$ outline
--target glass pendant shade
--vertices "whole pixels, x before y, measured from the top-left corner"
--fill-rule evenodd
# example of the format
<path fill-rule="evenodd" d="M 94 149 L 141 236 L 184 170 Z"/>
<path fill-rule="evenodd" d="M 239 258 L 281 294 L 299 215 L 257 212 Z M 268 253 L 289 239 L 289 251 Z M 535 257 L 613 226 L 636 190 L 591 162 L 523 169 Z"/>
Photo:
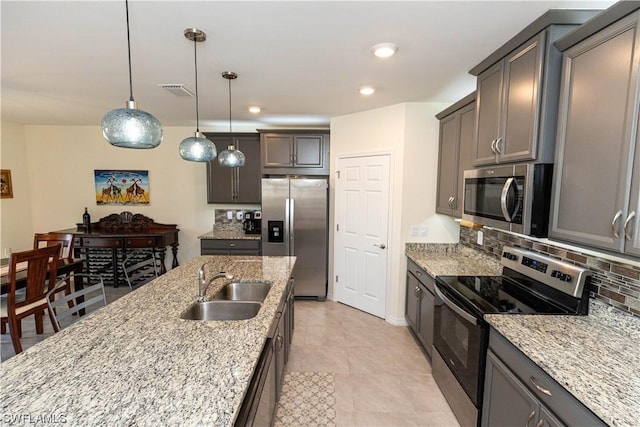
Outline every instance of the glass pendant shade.
<path fill-rule="evenodd" d="M 163 131 L 160 122 L 152 115 L 142 110 L 137 109 L 134 101 L 127 101 L 127 108 L 121 108 L 112 110 L 105 114 L 101 123 L 103 137 L 112 145 L 123 148 L 142 149 L 151 149 L 156 147 L 162 142 L 163 136 Z"/>
<path fill-rule="evenodd" d="M 201 132 L 196 132 L 194 136 L 184 139 L 179 146 L 179 151 L 181 158 L 188 161 L 201 162 L 208 162 L 214 160 L 217 154 L 217 150 L 215 144 L 204 136 Z"/>
<path fill-rule="evenodd" d="M 232 144 L 218 156 L 218 160 L 220 165 L 226 167 L 237 167 L 244 166 L 245 162 L 245 155 L 241 151 L 236 149 Z"/>

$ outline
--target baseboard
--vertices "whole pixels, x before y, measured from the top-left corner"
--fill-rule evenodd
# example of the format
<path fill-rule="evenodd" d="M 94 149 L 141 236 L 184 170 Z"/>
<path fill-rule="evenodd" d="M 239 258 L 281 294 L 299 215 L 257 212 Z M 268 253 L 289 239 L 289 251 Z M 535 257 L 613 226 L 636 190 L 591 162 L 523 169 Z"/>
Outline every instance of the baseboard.
<path fill-rule="evenodd" d="M 395 326 L 408 326 L 408 324 L 404 316 L 403 317 L 389 316 L 385 319 L 386 322 L 391 324 Z"/>

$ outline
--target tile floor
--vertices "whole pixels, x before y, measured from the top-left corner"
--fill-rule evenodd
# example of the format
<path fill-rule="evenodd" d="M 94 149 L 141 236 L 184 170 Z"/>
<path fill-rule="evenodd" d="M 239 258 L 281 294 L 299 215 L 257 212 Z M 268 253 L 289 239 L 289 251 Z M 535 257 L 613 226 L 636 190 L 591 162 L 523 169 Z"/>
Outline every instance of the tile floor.
<path fill-rule="evenodd" d="M 322 302 L 296 300 L 295 307 L 295 328 L 289 362 L 287 366 L 287 371 L 308 371 L 331 372 L 335 375 L 336 426 L 455 426 L 459 425 L 433 378 L 429 361 L 407 328 L 390 325 L 383 320 L 342 304 L 328 301 Z"/>
<path fill-rule="evenodd" d="M 456 419 L 432 377 L 429 360 L 406 327 L 393 326 L 381 319 L 339 303 L 328 301 L 323 302 L 296 300 L 294 336 L 287 371 L 333 372 L 335 380 L 336 426 L 458 426 Z M 37 336 L 32 318 L 24 319 L 22 344 L 25 349 L 50 336 L 53 332 L 49 319 L 45 318 L 45 333 Z M 0 349 L 2 362 L 14 355 L 9 334 L 0 335 Z M 106 286 L 108 303 L 129 292 L 128 287 L 113 288 Z"/>

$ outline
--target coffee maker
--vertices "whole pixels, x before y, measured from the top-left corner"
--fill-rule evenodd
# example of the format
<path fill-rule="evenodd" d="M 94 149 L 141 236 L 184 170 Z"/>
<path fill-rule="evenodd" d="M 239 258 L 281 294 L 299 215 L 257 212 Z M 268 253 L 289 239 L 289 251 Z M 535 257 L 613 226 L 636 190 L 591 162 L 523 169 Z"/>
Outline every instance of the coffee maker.
<path fill-rule="evenodd" d="M 261 221 L 262 217 L 261 215 L 261 211 L 247 211 L 244 213 L 243 228 L 245 234 L 261 234 Z"/>

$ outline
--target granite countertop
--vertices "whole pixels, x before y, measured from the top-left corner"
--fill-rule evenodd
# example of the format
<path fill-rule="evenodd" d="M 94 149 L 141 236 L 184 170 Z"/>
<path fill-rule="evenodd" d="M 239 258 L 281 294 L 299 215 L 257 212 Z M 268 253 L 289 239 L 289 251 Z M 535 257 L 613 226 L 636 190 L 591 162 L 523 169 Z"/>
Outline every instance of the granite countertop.
<path fill-rule="evenodd" d="M 471 248 L 458 244 L 425 244 L 407 243 L 405 250 L 405 254 L 432 277 L 443 275 L 483 275 L 490 276 L 501 275 L 502 271 L 502 267 L 498 260 Z"/>
<path fill-rule="evenodd" d="M 640 332 L 640 319 L 632 316 L 596 300 L 591 300 L 589 316 L 523 315 L 488 315 L 484 318 L 501 334 L 601 419 L 611 426 L 637 426 L 640 421 Z"/>
<path fill-rule="evenodd" d="M 295 262 L 295 257 L 246 257 L 200 256 L 115 301 L 96 313 L 0 364 L 0 384 L 3 394 L 0 406 L 4 424 L 27 424 L 46 417 L 63 421 L 69 425 L 200 425 L 231 426 L 236 418 Z M 222 269 L 243 280 L 270 280 L 273 285 L 257 316 L 251 319 L 238 321 L 193 321 L 179 319 L 180 315 L 195 299 L 197 269 L 205 262 L 208 278 Z M 228 282 L 220 280 L 213 282 L 206 294 L 211 294 Z"/>
<path fill-rule="evenodd" d="M 198 236 L 199 239 L 220 240 L 261 240 L 261 234 L 245 234 L 242 228 L 242 224 L 216 224 L 210 232 Z"/>

